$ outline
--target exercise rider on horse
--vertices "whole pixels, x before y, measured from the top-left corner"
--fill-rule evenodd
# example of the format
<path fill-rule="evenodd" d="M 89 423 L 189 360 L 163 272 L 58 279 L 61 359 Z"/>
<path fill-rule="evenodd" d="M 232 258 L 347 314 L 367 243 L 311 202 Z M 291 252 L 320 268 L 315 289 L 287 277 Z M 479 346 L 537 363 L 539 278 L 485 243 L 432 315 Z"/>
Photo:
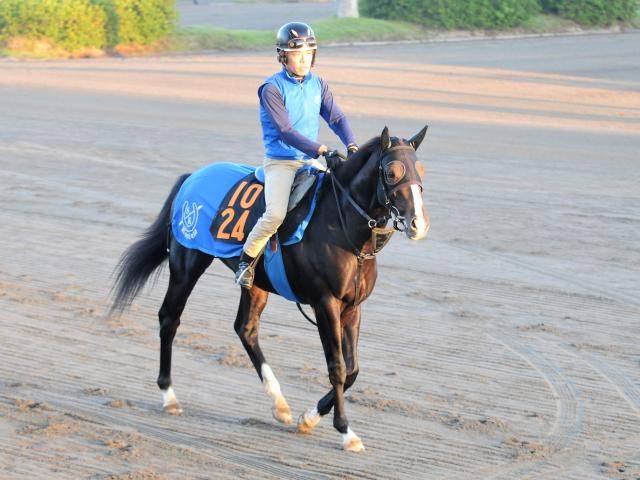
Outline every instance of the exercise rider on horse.
<path fill-rule="evenodd" d="M 318 76 L 310 72 L 315 62 L 317 44 L 313 30 L 306 23 L 292 22 L 284 25 L 278 30 L 276 47 L 278 60 L 282 67 L 281 71 L 266 79 L 257 91 L 260 101 L 260 118 L 265 149 L 264 169 L 265 175 L 265 196 L 266 210 L 247 237 L 234 282 L 249 290 L 253 284 L 255 263 L 269 239 L 277 230 L 286 216 L 291 187 L 297 170 L 308 164 L 324 168 L 316 159 L 321 155 L 325 155 L 329 167 L 339 160 L 338 155 L 317 141 L 320 115 L 338 136 L 350 154 L 357 151 L 358 147 L 346 117 L 335 101 L 327 84 Z"/>

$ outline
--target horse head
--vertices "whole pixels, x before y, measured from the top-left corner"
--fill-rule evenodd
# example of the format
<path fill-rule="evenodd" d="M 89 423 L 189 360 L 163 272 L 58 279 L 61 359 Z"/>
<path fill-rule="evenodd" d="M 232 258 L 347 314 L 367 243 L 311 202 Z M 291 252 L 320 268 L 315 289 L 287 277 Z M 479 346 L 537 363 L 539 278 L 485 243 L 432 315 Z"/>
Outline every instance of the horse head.
<path fill-rule="evenodd" d="M 430 227 L 429 218 L 422 197 L 422 180 L 425 173 L 425 168 L 416 157 L 416 151 L 424 139 L 428 127 L 426 126 L 409 140 L 389 136 L 388 127 L 383 128 L 380 138 L 378 160 L 378 176 L 376 192 L 377 202 L 389 210 L 396 229 L 404 232 L 409 239 L 418 240 L 425 238 Z"/>

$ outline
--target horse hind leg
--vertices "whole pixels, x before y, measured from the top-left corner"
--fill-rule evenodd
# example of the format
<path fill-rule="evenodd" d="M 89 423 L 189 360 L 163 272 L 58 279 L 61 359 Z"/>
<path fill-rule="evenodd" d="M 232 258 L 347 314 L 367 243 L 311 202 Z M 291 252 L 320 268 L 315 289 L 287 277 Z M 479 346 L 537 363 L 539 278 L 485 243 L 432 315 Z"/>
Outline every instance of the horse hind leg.
<path fill-rule="evenodd" d="M 160 329 L 160 369 L 157 383 L 162 392 L 163 400 L 163 408 L 166 413 L 175 415 L 182 413 L 182 409 L 176 397 L 172 384 L 171 374 L 172 348 L 174 338 L 180 323 L 180 319 L 188 298 L 201 275 L 212 262 L 213 257 L 195 250 L 186 249 L 173 240 L 170 253 L 170 272 L 169 283 L 163 303 L 158 314 Z"/>
<path fill-rule="evenodd" d="M 284 424 L 292 424 L 292 416 L 288 403 L 281 391 L 280 385 L 272 370 L 266 361 L 259 344 L 259 330 L 260 316 L 267 303 L 268 293 L 255 286 L 250 290 L 242 289 L 240 302 L 234 327 L 264 386 L 265 391 L 273 403 L 272 413 L 275 419 Z"/>

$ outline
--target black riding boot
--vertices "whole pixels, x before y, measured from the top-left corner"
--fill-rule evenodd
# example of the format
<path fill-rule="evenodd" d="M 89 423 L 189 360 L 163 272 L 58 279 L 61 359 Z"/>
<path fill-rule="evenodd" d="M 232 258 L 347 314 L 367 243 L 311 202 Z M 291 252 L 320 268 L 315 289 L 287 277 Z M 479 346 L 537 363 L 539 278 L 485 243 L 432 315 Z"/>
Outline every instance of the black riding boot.
<path fill-rule="evenodd" d="M 240 260 L 237 270 L 235 274 L 235 283 L 246 289 L 251 289 L 253 285 L 254 277 L 254 264 L 255 258 L 248 255 L 243 251 Z"/>

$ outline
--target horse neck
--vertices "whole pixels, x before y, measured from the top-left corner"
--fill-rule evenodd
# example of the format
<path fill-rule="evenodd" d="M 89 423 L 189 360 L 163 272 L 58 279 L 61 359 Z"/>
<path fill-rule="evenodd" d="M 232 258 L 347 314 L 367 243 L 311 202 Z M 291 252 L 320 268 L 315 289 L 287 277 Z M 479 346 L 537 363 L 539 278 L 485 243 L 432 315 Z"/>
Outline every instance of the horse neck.
<path fill-rule="evenodd" d="M 377 206 L 376 195 L 378 176 L 378 154 L 374 152 L 360 158 L 354 158 L 354 163 L 350 164 L 351 159 L 339 170 L 336 177 L 349 193 L 355 202 L 372 218 L 376 219 L 382 216 L 385 208 Z M 357 242 L 359 247 L 371 237 L 371 231 L 366 219 L 359 214 L 342 193 L 338 192 L 341 209 L 345 219 L 348 232 L 352 239 Z"/>

